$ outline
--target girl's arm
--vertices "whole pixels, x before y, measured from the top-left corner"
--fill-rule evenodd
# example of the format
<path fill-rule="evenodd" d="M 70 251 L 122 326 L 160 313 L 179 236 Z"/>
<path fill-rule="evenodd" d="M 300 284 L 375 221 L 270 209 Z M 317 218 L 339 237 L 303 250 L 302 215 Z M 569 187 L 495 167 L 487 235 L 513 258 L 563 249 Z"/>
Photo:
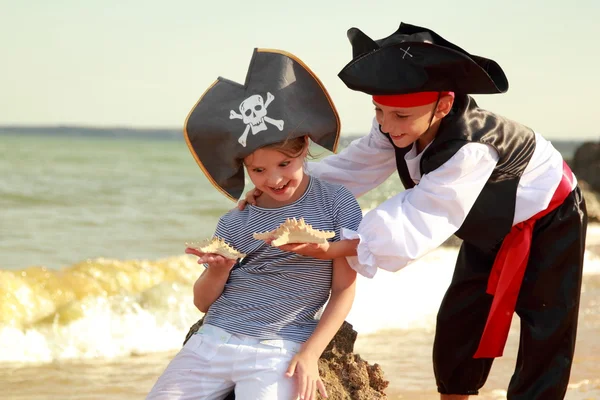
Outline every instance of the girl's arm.
<path fill-rule="evenodd" d="M 349 265 L 345 258 L 339 258 L 334 260 L 331 295 L 318 324 L 315 330 L 309 339 L 304 343 L 302 351 L 314 354 L 318 358 L 338 331 L 350 311 L 355 295 L 356 278 L 357 274 Z"/>
<path fill-rule="evenodd" d="M 229 276 L 231 270 L 235 264 L 236 260 L 227 259 L 219 255 L 198 253 L 192 249 L 186 249 L 187 253 L 199 256 L 198 263 L 204 264 L 208 265 L 201 275 L 195 283 L 193 288 L 194 304 L 201 312 L 206 313 L 211 305 L 215 302 L 222 293 Z"/>
<path fill-rule="evenodd" d="M 321 355 L 341 326 L 350 311 L 355 296 L 356 272 L 349 265 L 345 258 L 333 259 L 333 271 L 331 295 L 318 324 L 310 338 L 303 344 L 301 350 L 292 360 L 286 373 L 290 377 L 295 374 L 299 380 L 298 384 L 299 394 L 307 400 L 318 388 L 322 396 L 326 397 L 325 389 L 319 377 L 318 362 Z"/>

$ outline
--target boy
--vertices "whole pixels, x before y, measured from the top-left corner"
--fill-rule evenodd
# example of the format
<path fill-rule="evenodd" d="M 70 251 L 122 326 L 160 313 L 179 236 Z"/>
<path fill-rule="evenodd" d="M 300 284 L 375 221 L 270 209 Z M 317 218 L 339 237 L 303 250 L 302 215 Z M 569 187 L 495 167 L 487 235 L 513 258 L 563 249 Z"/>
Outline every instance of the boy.
<path fill-rule="evenodd" d="M 353 142 L 342 152 L 310 165 L 309 173 L 324 180 L 344 185 L 358 196 L 378 186 L 396 169 L 406 189 L 366 214 L 357 231 L 344 230 L 341 241 L 323 246 L 305 245 L 283 246 L 285 250 L 322 258 L 347 257 L 351 266 L 364 276 L 373 277 L 377 268 L 396 271 L 433 250 L 454 234 L 463 239 L 452 281 L 439 309 L 433 355 L 435 377 L 442 399 L 464 399 L 476 394 L 485 382 L 494 358 L 501 357 L 514 311 L 521 317 L 520 345 L 516 368 L 508 389 L 508 399 L 563 399 L 568 384 L 575 344 L 587 221 L 585 203 L 575 178 L 557 150 L 539 134 L 522 125 L 481 109 L 468 94 L 490 94 L 507 92 L 508 82 L 500 66 L 492 60 L 470 54 L 428 29 L 402 23 L 397 31 L 388 37 L 375 41 L 354 27 L 347 32 L 353 49 L 353 60 L 338 74 L 349 88 L 372 95 L 376 114 L 370 134 Z M 254 197 L 251 191 L 247 198 L 251 203 Z"/>

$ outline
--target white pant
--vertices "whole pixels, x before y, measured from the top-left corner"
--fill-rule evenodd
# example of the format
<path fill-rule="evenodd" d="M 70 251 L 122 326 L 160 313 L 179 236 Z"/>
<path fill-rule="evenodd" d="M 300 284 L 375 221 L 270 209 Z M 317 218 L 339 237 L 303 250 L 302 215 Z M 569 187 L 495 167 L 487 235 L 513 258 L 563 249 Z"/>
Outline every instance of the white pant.
<path fill-rule="evenodd" d="M 230 334 L 224 330 L 210 325 L 204 325 L 188 341 L 182 349 L 173 359 L 159 378 L 146 399 L 176 400 L 221 400 L 235 388 L 236 400 L 291 400 L 297 398 L 296 377 L 286 378 L 285 373 L 292 358 L 300 350 L 300 343 L 283 340 L 261 340 L 242 335 Z"/>

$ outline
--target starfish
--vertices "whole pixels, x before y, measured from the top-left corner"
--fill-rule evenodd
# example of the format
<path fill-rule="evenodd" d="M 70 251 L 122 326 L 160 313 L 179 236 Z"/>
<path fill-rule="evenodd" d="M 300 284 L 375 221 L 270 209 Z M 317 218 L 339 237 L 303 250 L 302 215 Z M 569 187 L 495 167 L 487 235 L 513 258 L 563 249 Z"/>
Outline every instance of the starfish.
<path fill-rule="evenodd" d="M 328 239 L 335 236 L 335 232 L 331 231 L 324 231 L 315 229 L 309 224 L 305 223 L 304 219 L 289 218 L 277 228 L 271 231 L 260 233 L 254 233 L 253 237 L 258 240 L 271 240 L 271 245 L 276 246 L 293 243 L 326 243 Z"/>
<path fill-rule="evenodd" d="M 226 258 L 236 260 L 245 257 L 246 255 L 236 250 L 225 242 L 222 238 L 215 237 L 214 238 L 205 240 L 199 243 L 195 242 L 185 243 L 186 247 L 194 249 L 202 253 L 207 253 L 218 254 Z"/>

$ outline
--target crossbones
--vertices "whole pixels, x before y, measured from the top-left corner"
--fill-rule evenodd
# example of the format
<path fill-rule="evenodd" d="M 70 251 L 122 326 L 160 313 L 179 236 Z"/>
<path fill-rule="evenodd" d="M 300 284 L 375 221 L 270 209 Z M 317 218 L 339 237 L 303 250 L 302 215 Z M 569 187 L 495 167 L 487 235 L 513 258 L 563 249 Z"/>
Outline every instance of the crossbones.
<path fill-rule="evenodd" d="M 248 133 L 251 129 L 253 135 L 268 129 L 266 122 L 275 126 L 281 131 L 283 130 L 284 122 L 283 120 L 275 120 L 267 116 L 267 108 L 274 99 L 274 96 L 268 91 L 266 103 L 263 99 L 261 95 L 253 95 L 244 100 L 239 107 L 240 114 L 230 109 L 230 119 L 240 119 L 247 125 L 243 133 L 238 140 L 241 145 L 245 147 Z"/>

